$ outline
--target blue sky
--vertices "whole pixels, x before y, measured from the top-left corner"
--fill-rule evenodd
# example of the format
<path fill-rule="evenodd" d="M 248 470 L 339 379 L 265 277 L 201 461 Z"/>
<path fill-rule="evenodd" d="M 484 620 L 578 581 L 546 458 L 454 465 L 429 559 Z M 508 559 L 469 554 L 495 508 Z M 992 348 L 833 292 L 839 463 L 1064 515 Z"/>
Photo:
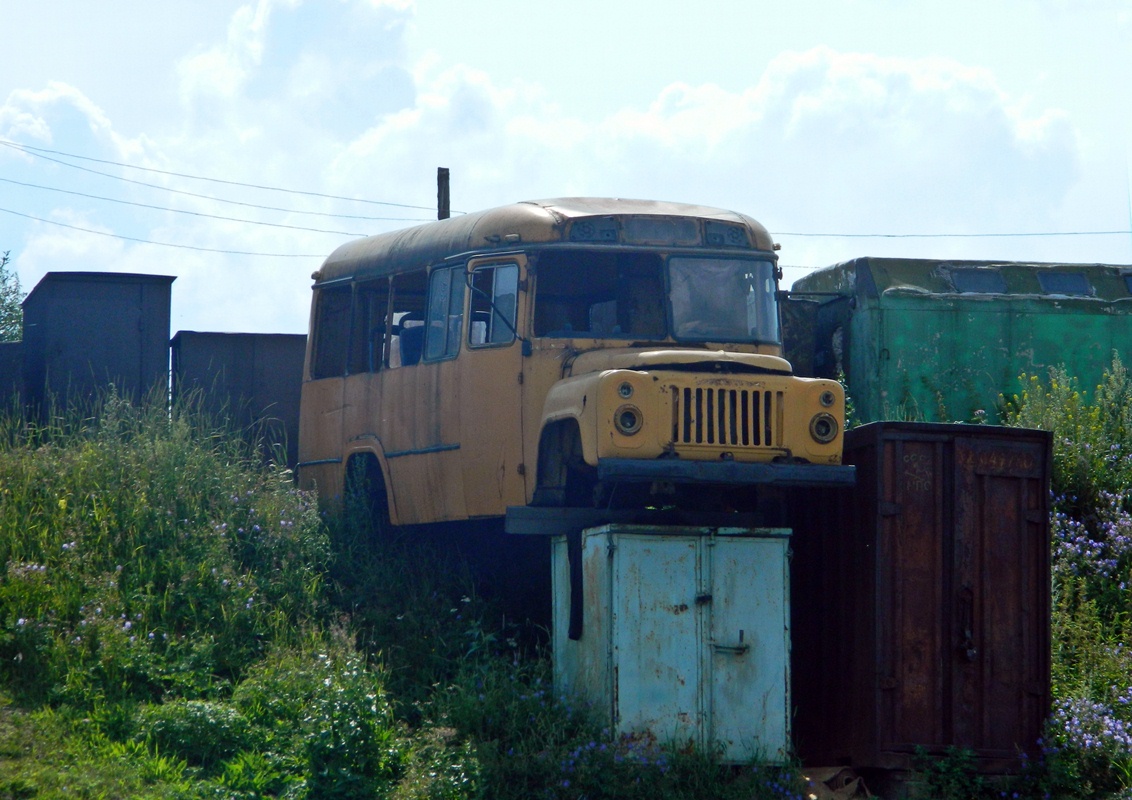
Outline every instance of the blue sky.
<path fill-rule="evenodd" d="M 758 2 L 725 0 L 537 4 L 518 0 L 163 1 L 0 0 L 6 38 L 0 83 L 0 252 L 7 249 L 27 291 L 48 271 L 93 270 L 175 275 L 173 330 L 305 332 L 311 273 L 334 247 L 353 236 L 390 230 L 434 217 L 436 167 L 451 169 L 453 208 L 468 211 L 525 199 L 577 195 L 609 195 L 695 202 L 743 211 L 762 221 L 781 244 L 787 283 L 812 269 L 865 254 L 1132 264 L 1132 0 Z M 1095 233 L 1108 235 L 983 237 L 991 233 Z M 867 237 L 862 234 L 937 234 L 930 238 Z"/>

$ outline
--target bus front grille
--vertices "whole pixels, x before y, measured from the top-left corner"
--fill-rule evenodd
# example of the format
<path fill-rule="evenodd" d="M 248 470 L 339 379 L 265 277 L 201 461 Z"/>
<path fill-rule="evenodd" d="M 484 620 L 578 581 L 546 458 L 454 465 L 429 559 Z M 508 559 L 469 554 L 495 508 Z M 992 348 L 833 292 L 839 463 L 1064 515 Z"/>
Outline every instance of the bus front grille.
<path fill-rule="evenodd" d="M 676 445 L 709 445 L 733 447 L 778 447 L 782 446 L 781 417 L 783 392 L 701 387 L 671 387 L 672 417 L 672 438 Z"/>

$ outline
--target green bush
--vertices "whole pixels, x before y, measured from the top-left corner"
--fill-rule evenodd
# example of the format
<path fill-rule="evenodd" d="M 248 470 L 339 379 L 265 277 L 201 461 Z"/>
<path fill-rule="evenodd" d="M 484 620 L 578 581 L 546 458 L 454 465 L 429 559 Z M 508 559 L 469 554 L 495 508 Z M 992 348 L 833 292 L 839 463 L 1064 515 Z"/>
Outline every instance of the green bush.
<path fill-rule="evenodd" d="M 311 700 L 304 718 L 305 750 L 310 772 L 309 786 L 314 798 L 368 798 L 386 792 L 403 773 L 407 756 L 407 749 L 396 733 L 391 712 L 374 673 L 366 668 L 360 656 L 349 654 L 339 658 L 319 656 L 316 672 L 322 687 Z"/>
<path fill-rule="evenodd" d="M 230 704 L 213 701 L 189 700 L 178 699 L 169 702 L 144 707 L 137 717 L 135 740 L 149 743 L 160 753 L 177 757 L 195 766 L 212 767 L 244 750 L 254 749 L 259 743 L 252 727 L 247 719 Z"/>
<path fill-rule="evenodd" d="M 1007 424 L 1051 430 L 1053 437 L 1052 494 L 1052 676 L 1054 704 L 1047 737 L 1043 779 L 1031 767 L 1028 784 L 1048 796 L 1107 797 L 1113 792 L 1132 790 L 1132 656 L 1127 647 L 1132 600 L 1132 379 L 1117 356 L 1090 397 L 1063 368 L 1052 369 L 1047 380 L 1023 377 L 1024 392 L 1004 405 Z"/>
<path fill-rule="evenodd" d="M 1036 376 L 1020 376 L 1025 391 L 1004 401 L 1003 417 L 1007 425 L 1052 431 L 1054 442 L 1052 488 L 1061 510 L 1084 515 L 1096 506 L 1101 493 L 1120 494 L 1132 489 L 1132 382 L 1119 356 L 1114 354 L 1113 362 L 1094 391 L 1092 400 L 1063 366 L 1052 368 L 1046 381 Z"/>

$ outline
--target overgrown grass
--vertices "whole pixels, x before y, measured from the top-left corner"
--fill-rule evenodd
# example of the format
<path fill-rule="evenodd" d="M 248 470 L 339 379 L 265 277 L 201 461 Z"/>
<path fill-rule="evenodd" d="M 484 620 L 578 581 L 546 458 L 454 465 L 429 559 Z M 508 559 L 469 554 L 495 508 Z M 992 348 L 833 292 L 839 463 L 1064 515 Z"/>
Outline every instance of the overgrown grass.
<path fill-rule="evenodd" d="M 1128 650 L 1132 607 L 1132 378 L 1117 355 L 1098 386 L 1086 393 L 1063 368 L 1053 369 L 1046 378 L 1023 378 L 1024 392 L 1004 404 L 1007 424 L 1053 431 L 1052 511 L 1053 635 L 1052 673 L 1054 708 L 1046 744 L 1046 757 L 1054 763 L 1055 785 L 1069 797 L 1099 797 L 1132 795 L 1132 651 Z"/>
<path fill-rule="evenodd" d="M 478 590 L 459 558 L 431 543 L 383 537 L 356 508 L 331 520 L 242 437 L 187 405 L 168 411 L 161 396 L 136 407 L 111 393 L 87 410 L 34 420 L 15 413 L 0 416 L 0 723 L 0 797 L 285 798 L 777 798 L 803 795 L 795 770 L 754 765 L 734 769 L 687 745 L 611 735 L 586 708 L 553 693 L 548 663 Z M 1010 424 L 1054 430 L 1054 711 L 1043 757 L 1007 788 L 1021 797 L 1109 797 L 1132 792 L 1132 658 L 1127 645 L 1132 598 L 1132 381 L 1117 360 L 1091 396 L 1062 371 L 1026 382 L 1027 390 L 1006 406 Z M 1003 788 L 973 779 L 960 751 L 944 762 L 923 765 L 928 787 L 939 796 L 1001 796 Z"/>
<path fill-rule="evenodd" d="M 956 748 L 941 758 L 918 752 L 915 762 L 918 774 L 912 796 L 945 800 L 968 800 L 975 798 L 1132 798 L 1132 609 L 1132 378 L 1117 354 L 1098 386 L 1085 391 L 1064 367 L 1052 368 L 1046 376 L 1022 376 L 1023 393 L 1004 399 L 999 410 L 1004 424 L 1053 432 L 1051 539 L 1052 593 L 1052 683 L 1053 707 L 1039 759 L 1024 762 L 1020 774 L 1005 782 L 992 782 L 976 774 L 972 753 Z"/>
<path fill-rule="evenodd" d="M 364 515 L 320 516 L 313 497 L 294 490 L 289 474 L 191 404 L 168 410 L 162 395 L 135 406 L 111 392 L 87 410 L 34 420 L 15 412 L 0 418 L 0 666 L 0 797 L 305 798 L 724 798 L 799 797 L 800 785 L 794 771 L 775 767 L 726 767 L 688 745 L 614 736 L 595 722 L 590 710 L 552 693 L 546 655 L 532 648 L 477 589 L 459 560 L 427 543 L 381 539 Z"/>

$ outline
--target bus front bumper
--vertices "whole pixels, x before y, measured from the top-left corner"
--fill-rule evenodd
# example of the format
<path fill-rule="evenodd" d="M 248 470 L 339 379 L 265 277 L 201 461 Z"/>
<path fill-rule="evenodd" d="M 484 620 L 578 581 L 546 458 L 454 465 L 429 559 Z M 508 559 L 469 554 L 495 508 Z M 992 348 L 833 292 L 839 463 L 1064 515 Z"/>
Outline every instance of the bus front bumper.
<path fill-rule="evenodd" d="M 772 463 L 752 463 L 729 461 L 696 461 L 668 458 L 651 460 L 614 458 L 598 459 L 597 478 L 602 481 L 648 482 L 659 481 L 687 484 L 771 485 L 785 487 L 850 487 L 856 484 L 856 467 L 851 465 L 786 464 Z"/>

